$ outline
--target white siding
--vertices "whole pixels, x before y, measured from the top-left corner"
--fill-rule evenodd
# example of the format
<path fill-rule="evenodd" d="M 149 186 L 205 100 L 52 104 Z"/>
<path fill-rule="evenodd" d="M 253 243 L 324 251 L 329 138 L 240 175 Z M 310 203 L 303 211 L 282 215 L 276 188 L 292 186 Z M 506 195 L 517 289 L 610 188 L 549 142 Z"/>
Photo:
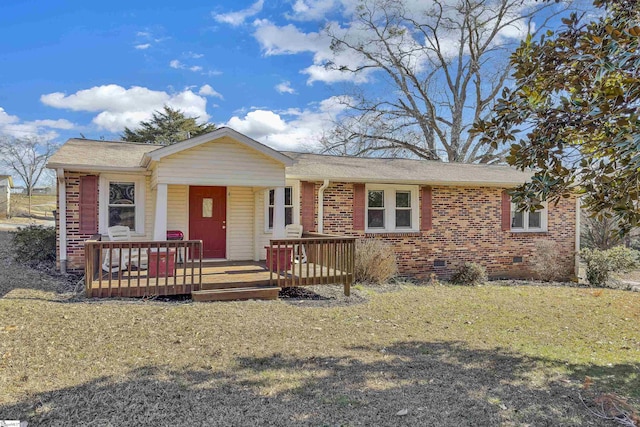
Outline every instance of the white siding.
<path fill-rule="evenodd" d="M 189 187 L 185 185 L 168 185 L 167 218 L 167 230 L 179 230 L 183 232 L 186 238 L 188 238 L 189 216 L 188 205 Z"/>
<path fill-rule="evenodd" d="M 155 202 L 156 194 L 155 187 L 152 191 L 151 186 L 151 180 L 148 175 L 145 179 L 145 198 L 146 196 L 145 205 L 145 233 L 144 240 L 153 240 L 153 234 L 155 211 Z"/>
<path fill-rule="evenodd" d="M 284 165 L 270 158 L 231 139 L 225 137 L 169 156 L 160 160 L 157 166 L 157 183 L 199 185 L 232 186 L 283 186 L 285 181 L 285 172 Z"/>
<path fill-rule="evenodd" d="M 254 257 L 254 207 L 253 190 L 249 187 L 228 187 L 227 196 L 227 258 L 230 260 L 252 260 Z"/>
<path fill-rule="evenodd" d="M 266 251 L 264 247 L 269 245 L 269 242 L 272 237 L 272 232 L 265 232 L 265 189 L 261 189 L 255 192 L 255 199 L 254 203 L 256 211 L 256 226 L 255 230 L 256 240 L 256 247 L 255 256 L 260 260 L 264 260 L 266 257 Z"/>

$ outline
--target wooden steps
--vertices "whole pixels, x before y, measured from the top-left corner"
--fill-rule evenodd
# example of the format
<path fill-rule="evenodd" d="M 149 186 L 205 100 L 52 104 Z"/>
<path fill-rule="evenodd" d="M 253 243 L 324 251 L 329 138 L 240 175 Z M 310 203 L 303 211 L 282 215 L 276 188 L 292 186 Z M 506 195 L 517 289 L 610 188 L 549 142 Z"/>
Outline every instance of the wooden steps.
<path fill-rule="evenodd" d="M 236 288 L 243 288 L 252 287 L 260 288 L 264 287 L 269 286 L 269 282 L 268 278 L 263 280 L 254 280 L 243 282 L 231 282 L 209 283 L 202 283 L 200 289 L 203 290 L 214 290 Z"/>
<path fill-rule="evenodd" d="M 212 301 L 248 300 L 253 299 L 270 300 L 277 299 L 279 294 L 280 288 L 275 286 L 258 286 L 254 287 L 233 287 L 195 291 L 191 292 L 193 301 L 201 302 Z"/>

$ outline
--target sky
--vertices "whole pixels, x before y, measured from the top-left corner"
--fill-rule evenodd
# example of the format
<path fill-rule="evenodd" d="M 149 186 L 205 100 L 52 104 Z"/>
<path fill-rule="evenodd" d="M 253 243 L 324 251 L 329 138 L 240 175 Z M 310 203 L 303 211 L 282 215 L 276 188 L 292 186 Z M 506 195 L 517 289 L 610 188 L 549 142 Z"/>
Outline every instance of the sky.
<path fill-rule="evenodd" d="M 83 135 L 87 138 L 117 140 L 125 126 L 133 127 L 166 104 L 219 126 L 226 125 L 275 148 L 292 150 L 312 147 L 345 109 L 339 101 L 346 84 L 373 85 L 377 80 L 370 74 L 353 75 L 325 69 L 324 64 L 332 58 L 329 40 L 321 30 L 328 22 L 347 29 L 357 0 L 273 0 L 205 2 L 199 1 L 178 2 L 174 0 L 93 2 L 84 0 L 1 0 L 0 5 L 0 133 L 15 136 L 37 136 L 59 142 Z M 358 59 L 346 56 L 340 59 L 347 63 L 358 64 Z M 517 30 L 511 37 L 522 37 Z"/>

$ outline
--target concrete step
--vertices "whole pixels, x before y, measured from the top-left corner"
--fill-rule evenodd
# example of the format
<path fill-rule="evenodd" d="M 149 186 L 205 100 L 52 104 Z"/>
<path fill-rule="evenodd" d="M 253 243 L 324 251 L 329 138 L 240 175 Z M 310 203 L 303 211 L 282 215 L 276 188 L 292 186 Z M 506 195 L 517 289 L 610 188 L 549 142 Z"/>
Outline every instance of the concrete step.
<path fill-rule="evenodd" d="M 215 301 L 245 300 L 254 299 L 270 300 L 277 299 L 280 288 L 273 286 L 265 286 L 263 287 L 254 287 L 232 288 L 215 289 L 196 291 L 191 293 L 193 300 L 198 302 Z"/>

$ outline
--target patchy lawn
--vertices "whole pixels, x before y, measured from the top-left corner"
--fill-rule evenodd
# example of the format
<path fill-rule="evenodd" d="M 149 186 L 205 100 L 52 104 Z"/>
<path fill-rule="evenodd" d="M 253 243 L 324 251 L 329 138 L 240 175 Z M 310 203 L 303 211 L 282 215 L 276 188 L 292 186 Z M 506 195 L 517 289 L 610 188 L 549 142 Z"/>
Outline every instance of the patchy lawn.
<path fill-rule="evenodd" d="M 637 405 L 640 400 L 640 293 L 585 288 L 494 284 L 480 287 L 397 285 L 397 289 L 364 287 L 354 290 L 357 302 L 346 305 L 327 287 L 328 300 L 208 303 L 76 299 L 64 293 L 70 286 L 8 262 L 1 246 L 6 236 L 0 235 L 0 419 L 25 419 L 36 425 L 199 425 L 529 425 L 616 425 L 590 416 L 578 397 L 585 376 L 593 377 L 592 395 L 596 390 L 617 392 Z"/>

